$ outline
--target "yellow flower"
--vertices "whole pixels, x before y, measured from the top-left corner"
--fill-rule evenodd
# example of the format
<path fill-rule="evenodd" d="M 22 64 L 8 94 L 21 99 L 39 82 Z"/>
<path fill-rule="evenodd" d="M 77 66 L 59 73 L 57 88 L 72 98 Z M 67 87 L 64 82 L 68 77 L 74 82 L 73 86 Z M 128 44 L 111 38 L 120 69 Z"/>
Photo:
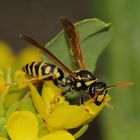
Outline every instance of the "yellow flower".
<path fill-rule="evenodd" d="M 74 138 L 71 134 L 66 131 L 62 130 L 58 131 L 56 131 L 47 135 L 44 136 L 39 139 L 40 140 L 63 140 L 61 139 L 70 140 L 74 140 Z"/>
<path fill-rule="evenodd" d="M 27 86 L 27 84 L 21 84 L 21 83 L 25 82 L 25 83 L 29 80 L 25 77 L 25 73 L 22 71 L 21 70 L 22 66 L 32 61 L 41 61 L 41 55 L 40 51 L 33 47 L 30 47 L 25 49 L 17 56 L 16 57 L 10 49 L 10 48 L 6 43 L 2 42 L 0 42 L 0 137 L 1 139 L 5 139 L 1 137 L 1 136 L 6 137 L 7 137 L 7 131 L 5 125 L 7 121 L 7 120 L 12 112 L 18 109 L 25 110 L 30 110 L 33 112 L 35 112 L 35 110 L 32 104 L 32 102 L 30 98 L 28 98 L 25 100 L 22 99 L 28 92 L 23 89 L 23 88 Z M 20 84 L 18 84 L 12 84 L 16 82 Z"/>
<path fill-rule="evenodd" d="M 109 95 L 107 95 L 103 103 L 99 106 L 95 105 L 91 99 L 85 102 L 84 105 L 68 105 L 70 104 L 66 101 L 65 101 L 64 97 L 59 94 L 63 91 L 59 88 L 54 85 L 52 81 L 47 81 L 44 86 L 42 92 L 42 96 L 40 96 L 40 95 L 36 89 L 31 83 L 30 85 L 31 93 L 33 101 L 34 104 L 36 109 L 40 114 L 45 121 L 49 130 L 52 131 L 60 130 L 69 129 L 75 128 L 88 123 L 89 122 L 93 120 L 104 107 L 106 105 L 110 98 Z M 52 101 L 56 95 L 57 97 L 55 102 L 53 105 Z"/>
<path fill-rule="evenodd" d="M 45 139 L 49 140 L 59 140 L 60 138 L 64 138 L 70 140 L 74 140 L 73 136 L 69 133 L 66 131 L 61 130 L 50 133 L 47 136 L 46 134 L 48 130 L 44 127 L 42 126 L 46 124 L 43 124 L 44 122 L 40 122 L 42 123 L 43 125 L 39 124 L 38 124 L 41 119 L 39 121 L 38 113 L 37 115 L 34 111 L 36 110 L 31 109 L 32 112 L 26 111 L 14 111 L 17 110 L 30 110 L 30 106 L 32 108 L 31 102 L 32 102 L 28 96 L 26 99 L 22 100 L 18 97 L 21 97 L 22 90 L 18 90 L 28 85 L 26 84 L 27 85 L 21 84 L 17 86 L 11 87 L 7 85 L 6 87 L 5 84 L 9 84 L 14 82 L 15 81 L 19 82 L 20 83 L 27 82 L 28 80 L 25 75 L 25 73 L 19 70 L 15 69 L 20 68 L 27 63 L 31 62 L 32 61 L 41 61 L 37 59 L 39 59 L 42 57 L 37 57 L 36 58 L 37 54 L 32 57 L 32 53 L 31 52 L 35 53 L 35 48 L 33 51 L 31 48 L 27 48 L 21 55 L 19 55 L 17 60 L 13 59 L 12 63 L 7 63 L 4 67 L 2 63 L 0 63 L 3 67 L 0 71 L 0 117 L 4 119 L 4 121 L 2 124 L 2 128 L 4 128 L 4 133 L 0 131 L 0 136 L 4 136 L 0 138 L 0 140 L 6 140 L 7 134 L 7 130 L 9 135 L 12 140 L 22 140 L 27 139 L 34 140 L 38 139 L 45 140 Z M 8 57 L 7 62 L 11 62 L 8 59 L 10 59 L 12 55 L 14 59 L 15 57 L 11 52 L 11 56 Z M 49 112 L 43 113 L 46 111 L 44 110 L 43 110 L 41 115 L 48 113 L 49 115 Z M 7 129 L 6 131 L 5 123 L 7 123 Z M 49 90 L 54 90 L 55 88 L 53 89 L 49 88 Z M 1 53 L 7 53 L 6 51 L 4 52 L 0 52 Z M 46 98 L 44 98 L 44 102 L 45 102 Z M 45 119 L 48 116 L 44 116 Z M 45 105 L 45 107 L 47 103 L 46 101 Z M 32 113 L 33 111 L 35 115 Z M 27 130 L 26 132 L 25 134 L 25 130 Z M 43 102 L 42 102 L 41 107 L 43 103 Z M 39 99 L 38 96 L 37 99 Z M 8 50 L 10 49 L 5 49 Z M 30 51 L 27 50 L 29 49 Z M 29 102 L 29 107 L 28 105 Z M 8 118 L 8 123 L 7 121 Z M 18 134 L 17 132 L 18 129 Z"/>
<path fill-rule="evenodd" d="M 7 81 L 10 82 L 11 82 L 10 75 L 9 77 L 11 70 L 11 66 L 13 65 L 15 58 L 11 50 L 10 51 L 10 46 L 4 42 L 1 41 L 0 44 L 0 101 L 3 102 L 4 102 L 6 96 L 8 92 L 9 88 L 8 86 L 4 86 Z"/>
<path fill-rule="evenodd" d="M 19 90 L 27 86 L 27 84 L 23 84 L 21 83 L 26 83 L 28 80 L 23 71 L 21 71 L 22 66 L 23 66 L 27 63 L 31 62 L 32 61 L 41 61 L 41 54 L 39 50 L 33 47 L 29 47 L 25 49 L 17 56 L 16 57 L 10 49 L 10 46 L 3 42 L 0 42 L 0 79 L 0 101 L 3 102 L 6 108 L 14 102 L 14 101 L 19 100 L 20 96 L 19 92 L 20 93 L 21 91 Z M 10 87 L 11 84 L 16 82 L 19 83 L 17 86 Z M 13 94 L 7 94 L 11 92 Z"/>
<path fill-rule="evenodd" d="M 93 103 L 92 99 L 90 99 L 83 104 L 79 105 L 70 105 L 68 101 L 66 101 L 64 96 L 61 95 L 64 89 L 59 87 L 55 86 L 52 80 L 48 80 L 44 82 L 43 87 L 40 94 L 39 93 L 34 85 L 30 83 L 28 78 L 26 74 L 22 71 L 16 69 L 21 69 L 21 67 L 28 63 L 32 61 L 41 61 L 41 54 L 34 48 L 28 48 L 17 57 L 16 57 L 9 51 L 9 56 L 4 65 L 1 61 L 0 64 L 0 79 L 0 117 L 4 117 L 4 121 L 1 126 L 5 129 L 7 125 L 7 129 L 5 131 L 5 137 L 7 136 L 7 130 L 11 140 L 60 140 L 58 139 L 74 140 L 74 136 L 67 132 L 67 130 L 79 127 L 87 124 L 95 118 L 108 102 L 110 98 L 108 93 L 101 105 L 99 106 Z M 12 88 L 8 85 L 14 82 L 20 83 Z M 28 86 L 30 87 L 30 92 L 24 91 L 26 92 L 22 93 L 24 90 L 22 89 Z M 75 136 L 77 139 L 83 132 L 79 131 Z M 0 140 L 4 140 L 6 139 L 1 137 L 0 136 Z M 2 55 L 3 58 L 8 55 Z M 32 95 L 30 97 L 24 95 Z M 1 53 L 7 52 L 8 48 L 7 50 Z"/>
<path fill-rule="evenodd" d="M 10 117 L 8 121 L 7 126 L 8 133 L 11 139 L 14 140 L 60 140 L 64 139 L 69 140 L 74 140 L 74 138 L 71 134 L 66 131 L 60 130 L 61 131 L 56 131 L 52 133 L 50 133 L 41 137 L 38 136 L 38 130 L 39 130 L 38 126 L 38 122 L 36 116 L 32 113 L 28 111 L 15 111 Z"/>
<path fill-rule="evenodd" d="M 6 138 L 0 137 L 0 140 L 8 140 Z"/>
<path fill-rule="evenodd" d="M 36 118 L 34 114 L 30 112 L 26 111 L 21 111 L 23 112 L 16 111 L 18 112 L 14 112 L 9 119 L 7 125 L 7 127 L 9 135 L 12 139 L 13 140 L 37 140 L 38 127 L 38 123 Z"/>
<path fill-rule="evenodd" d="M 15 58 L 12 51 L 11 52 L 10 47 L 7 43 L 0 41 L 0 69 L 4 72 L 6 72 L 8 67 L 11 67 L 13 65 Z"/>

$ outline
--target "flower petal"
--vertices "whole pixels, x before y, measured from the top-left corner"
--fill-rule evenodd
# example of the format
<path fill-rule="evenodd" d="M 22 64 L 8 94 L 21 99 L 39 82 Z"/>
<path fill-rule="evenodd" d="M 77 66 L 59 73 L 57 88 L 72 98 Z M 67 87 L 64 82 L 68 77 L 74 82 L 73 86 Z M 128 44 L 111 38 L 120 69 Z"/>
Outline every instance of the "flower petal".
<path fill-rule="evenodd" d="M 14 57 L 13 53 L 10 49 L 10 46 L 4 42 L 0 42 L 0 68 L 5 71 L 7 68 L 7 67 L 11 67 L 13 64 L 15 58 Z"/>
<path fill-rule="evenodd" d="M 52 80 L 49 80 L 45 82 L 42 90 L 42 99 L 43 99 L 45 104 L 50 111 L 51 111 L 51 103 L 55 96 L 56 96 L 56 99 L 59 99 L 59 104 L 63 104 L 61 103 L 65 104 L 64 103 L 68 104 L 69 103 L 65 101 L 65 97 L 63 96 L 61 96 L 62 90 L 63 89 L 56 87 L 58 86 L 55 86 Z"/>
<path fill-rule="evenodd" d="M 93 103 L 92 99 L 85 102 L 84 104 L 89 113 L 96 117 L 101 110 L 103 109 L 110 99 L 110 96 L 107 94 L 105 97 L 105 98 L 101 105 L 97 106 L 97 105 Z"/>
<path fill-rule="evenodd" d="M 0 140 L 8 140 L 6 138 L 0 137 Z"/>
<path fill-rule="evenodd" d="M 52 131 L 60 129 L 70 129 L 75 128 L 88 123 L 94 119 L 104 107 L 107 103 L 110 98 L 109 95 L 107 95 L 103 103 L 99 106 L 95 105 L 92 100 L 89 100 L 84 103 L 84 105 L 79 105 L 81 106 L 76 105 L 72 105 L 62 104 L 54 107 L 53 111 L 52 112 L 49 116 L 47 120 L 47 125 L 51 132 Z"/>
<path fill-rule="evenodd" d="M 57 131 L 52 133 L 51 133 L 40 138 L 38 139 L 41 140 L 74 140 L 74 138 L 71 134 L 66 131 Z"/>
<path fill-rule="evenodd" d="M 39 138 L 37 137 L 38 131 L 38 124 L 37 120 L 35 116 L 32 112 L 26 111 L 17 111 L 13 113 L 10 117 L 7 124 L 8 133 L 11 139 L 14 140 L 36 140 Z"/>
<path fill-rule="evenodd" d="M 67 129 L 75 128 L 84 124 L 89 120 L 93 118 L 93 116 L 81 106 L 75 105 L 59 105 L 55 107 L 47 120 L 47 126 L 50 130 Z"/>
<path fill-rule="evenodd" d="M 31 95 L 32 97 L 33 103 L 36 109 L 44 120 L 46 120 L 47 117 L 49 113 L 48 109 L 45 104 L 42 98 L 39 94 L 35 87 L 35 86 L 30 83 L 29 82 L 29 86 L 31 91 Z"/>

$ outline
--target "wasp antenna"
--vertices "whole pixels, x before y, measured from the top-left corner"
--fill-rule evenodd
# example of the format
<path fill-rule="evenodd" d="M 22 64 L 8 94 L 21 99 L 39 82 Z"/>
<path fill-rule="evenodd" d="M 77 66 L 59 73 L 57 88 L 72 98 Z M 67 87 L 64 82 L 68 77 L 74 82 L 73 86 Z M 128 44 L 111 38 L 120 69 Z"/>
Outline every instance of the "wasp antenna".
<path fill-rule="evenodd" d="M 36 41 L 30 37 L 22 34 L 20 34 L 19 37 L 24 40 L 35 46 L 39 48 L 40 48 L 44 47 Z"/>
<path fill-rule="evenodd" d="M 127 83 L 121 83 L 116 85 L 116 87 L 122 87 L 129 86 L 133 86 L 135 84 L 133 82 L 129 82 Z"/>
<path fill-rule="evenodd" d="M 119 87 L 132 86 L 135 84 L 133 82 L 129 82 L 127 83 L 122 83 L 110 86 L 109 86 L 104 90 L 108 90 L 112 88 Z"/>

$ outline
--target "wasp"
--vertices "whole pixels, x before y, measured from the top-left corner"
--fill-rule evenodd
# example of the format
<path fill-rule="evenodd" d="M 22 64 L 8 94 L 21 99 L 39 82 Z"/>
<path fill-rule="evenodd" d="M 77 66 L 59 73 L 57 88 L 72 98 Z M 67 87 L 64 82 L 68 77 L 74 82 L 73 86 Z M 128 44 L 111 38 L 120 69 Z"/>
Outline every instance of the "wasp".
<path fill-rule="evenodd" d="M 89 71 L 85 63 L 82 50 L 80 46 L 80 37 L 78 32 L 76 28 L 72 22 L 65 17 L 61 18 L 61 20 L 63 27 L 65 32 L 66 38 L 68 41 L 70 48 L 72 51 L 72 55 L 74 56 L 75 62 L 78 67 L 78 70 L 74 71 L 71 70 L 65 65 L 52 53 L 46 48 L 36 41 L 30 37 L 25 35 L 20 35 L 21 38 L 36 47 L 39 48 L 42 53 L 46 55 L 54 61 L 57 65 L 47 63 L 43 62 L 32 62 L 23 67 L 23 71 L 27 74 L 33 77 L 37 77 L 44 76 L 46 77 L 42 80 L 52 79 L 54 82 L 56 86 L 65 87 L 69 87 L 63 93 L 64 96 L 73 92 L 74 91 L 79 91 L 81 94 L 81 101 L 82 105 L 84 101 L 84 96 L 87 95 L 91 98 L 92 98 L 94 103 L 99 106 L 104 100 L 106 95 L 109 92 L 107 91 L 113 87 L 126 86 L 132 85 L 131 84 L 133 83 L 125 83 L 111 86 L 107 86 L 106 82 L 99 81 L 93 73 Z M 66 78 L 63 71 L 67 72 L 69 74 Z"/>

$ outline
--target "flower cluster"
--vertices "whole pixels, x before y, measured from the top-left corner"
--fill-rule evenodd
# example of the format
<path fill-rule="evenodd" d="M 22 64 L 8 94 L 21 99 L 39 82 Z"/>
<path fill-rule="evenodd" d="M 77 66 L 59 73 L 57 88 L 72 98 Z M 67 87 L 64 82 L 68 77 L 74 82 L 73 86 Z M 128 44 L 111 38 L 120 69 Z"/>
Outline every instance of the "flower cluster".
<path fill-rule="evenodd" d="M 49 80 L 43 83 L 43 86 L 40 92 L 37 88 L 29 79 L 24 72 L 20 70 L 23 65 L 32 61 L 41 61 L 41 55 L 38 50 L 35 50 L 35 48 L 30 47 L 24 50 L 19 56 L 15 57 L 9 49 L 7 45 L 1 42 L 0 45 L 0 106 L 0 140 L 9 140 L 7 139 L 16 140 L 57 140 L 62 139 L 73 140 L 77 138 L 83 134 L 87 128 L 87 124 L 93 120 L 104 107 L 110 99 L 109 95 L 107 95 L 101 105 L 99 106 L 93 103 L 92 99 L 85 101 L 84 104 L 78 105 L 72 105 L 66 100 L 64 96 L 61 95 L 64 89 L 55 86 L 51 80 Z M 78 127 L 81 126 L 82 128 L 78 133 L 72 134 L 68 132 L 69 129 L 73 129 Z"/>

